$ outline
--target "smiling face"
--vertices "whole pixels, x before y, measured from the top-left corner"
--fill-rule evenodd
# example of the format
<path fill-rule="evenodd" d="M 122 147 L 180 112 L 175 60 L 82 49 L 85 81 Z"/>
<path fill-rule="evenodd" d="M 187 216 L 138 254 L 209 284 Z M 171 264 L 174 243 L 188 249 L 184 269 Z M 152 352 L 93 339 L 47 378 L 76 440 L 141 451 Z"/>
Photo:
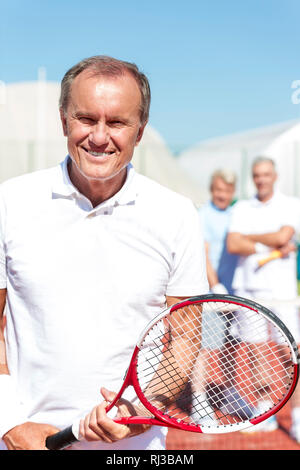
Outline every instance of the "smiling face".
<path fill-rule="evenodd" d="M 90 71 L 86 70 L 78 75 L 74 80 L 71 87 L 68 106 L 65 111 L 61 110 L 61 117 L 64 133 L 68 141 L 68 150 L 71 158 L 70 177 L 74 185 L 84 194 L 90 198 L 92 193 L 99 201 L 109 198 L 121 188 L 125 180 L 126 174 L 126 167 L 132 158 L 135 146 L 140 142 L 146 123 L 142 124 L 140 119 L 141 94 L 135 79 L 128 73 L 118 77 L 112 77 L 92 75 Z"/>
<path fill-rule="evenodd" d="M 277 179 L 277 175 L 274 167 L 272 163 L 268 161 L 265 161 L 258 163 L 253 166 L 253 180 L 255 185 L 257 189 L 257 196 L 260 201 L 265 202 L 269 200 L 273 196 L 274 190 L 274 185 Z"/>
<path fill-rule="evenodd" d="M 232 202 L 235 190 L 235 185 L 227 183 L 220 177 L 215 177 L 212 182 L 211 187 L 212 200 L 213 204 L 221 210 L 225 210 Z"/>

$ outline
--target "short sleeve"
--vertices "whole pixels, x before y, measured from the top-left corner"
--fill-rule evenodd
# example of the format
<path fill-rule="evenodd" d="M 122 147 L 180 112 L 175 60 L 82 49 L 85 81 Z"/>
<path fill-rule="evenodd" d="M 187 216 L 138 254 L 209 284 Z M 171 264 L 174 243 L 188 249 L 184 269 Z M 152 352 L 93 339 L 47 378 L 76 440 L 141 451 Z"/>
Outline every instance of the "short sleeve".
<path fill-rule="evenodd" d="M 172 252 L 173 260 L 173 265 L 166 294 L 169 296 L 185 297 L 197 295 L 207 294 L 209 290 L 206 272 L 206 265 L 203 232 L 198 211 L 189 200 L 186 205 L 178 215 L 178 229 L 174 239 Z"/>
<path fill-rule="evenodd" d="M 244 227 L 243 221 L 244 221 L 245 212 L 245 208 L 243 202 L 237 202 L 232 208 L 231 216 L 228 231 L 228 233 L 238 232 L 239 233 L 243 233 Z"/>
<path fill-rule="evenodd" d="M 282 224 L 294 228 L 295 232 L 299 232 L 300 230 L 300 201 L 298 198 L 294 197 L 287 197 L 286 203 L 284 204 Z"/>
<path fill-rule="evenodd" d="M 208 218 L 206 213 L 207 211 L 205 205 L 203 208 L 199 209 L 198 214 L 199 214 L 200 222 L 202 229 L 203 236 L 204 240 L 208 240 L 210 239 L 210 235 L 207 223 Z"/>

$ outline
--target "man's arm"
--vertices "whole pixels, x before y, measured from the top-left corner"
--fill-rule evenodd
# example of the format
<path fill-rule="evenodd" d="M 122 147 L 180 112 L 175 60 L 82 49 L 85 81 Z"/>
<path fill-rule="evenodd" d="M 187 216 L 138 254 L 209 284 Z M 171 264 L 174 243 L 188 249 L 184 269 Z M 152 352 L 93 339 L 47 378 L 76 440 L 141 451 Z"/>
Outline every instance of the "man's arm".
<path fill-rule="evenodd" d="M 262 234 L 257 234 L 247 235 L 248 239 L 254 242 L 258 242 L 273 248 L 279 248 L 287 244 L 291 240 L 295 233 L 294 227 L 288 226 L 282 226 L 277 232 L 273 232 Z"/>
<path fill-rule="evenodd" d="M 270 248 L 277 249 L 281 249 L 288 245 L 295 232 L 291 226 L 283 226 L 276 232 L 272 232 L 261 234 L 249 234 L 245 235 L 237 232 L 232 232 L 228 234 L 227 241 L 227 248 L 228 252 L 242 256 L 248 256 L 255 253 L 256 249 L 255 244 L 260 243 Z"/>
<path fill-rule="evenodd" d="M 228 294 L 228 292 L 226 288 L 223 284 L 221 284 L 219 280 L 218 275 L 211 262 L 209 255 L 209 243 L 205 241 L 206 261 L 206 269 L 207 277 L 210 289 L 213 293 L 218 294 Z"/>
<path fill-rule="evenodd" d="M 218 277 L 216 272 L 212 265 L 212 264 L 209 257 L 209 245 L 206 241 L 205 243 L 206 261 L 206 269 L 209 286 L 211 288 L 215 285 L 219 283 Z"/>
<path fill-rule="evenodd" d="M 237 232 L 229 232 L 227 238 L 227 248 L 228 252 L 232 254 L 236 254 L 242 256 L 248 256 L 255 253 L 256 252 L 255 247 L 255 242 L 247 238 L 247 236 Z"/>
<path fill-rule="evenodd" d="M 26 422 L 26 423 L 18 425 L 9 430 L 2 438 L 8 450 L 46 450 L 45 445 L 45 440 L 48 435 L 56 432 L 59 430 L 51 425 Z M 0 289 L 0 375 L 9 375 L 9 369 L 6 356 L 6 348 L 4 332 L 5 326 L 5 318 L 4 314 L 6 302 L 6 289 Z M 0 391 L 0 401 L 1 399 L 1 389 Z M 1 422 L 1 415 L 0 420 Z"/>
<path fill-rule="evenodd" d="M 155 403 L 158 409 L 163 410 L 173 404 L 179 396 L 187 383 L 199 354 L 202 322 L 202 315 L 199 315 L 199 306 L 193 305 L 189 305 L 186 307 L 182 307 L 173 311 L 168 320 L 169 337 L 168 346 L 162 356 L 158 367 L 147 387 L 145 391 L 145 397 L 151 397 L 151 401 Z M 185 298 L 169 298 L 169 306 Z"/>
<path fill-rule="evenodd" d="M 0 289 L 0 374 L 9 374 L 8 365 L 7 367 L 6 351 L 4 335 L 5 322 L 4 313 L 6 302 L 6 289 Z"/>

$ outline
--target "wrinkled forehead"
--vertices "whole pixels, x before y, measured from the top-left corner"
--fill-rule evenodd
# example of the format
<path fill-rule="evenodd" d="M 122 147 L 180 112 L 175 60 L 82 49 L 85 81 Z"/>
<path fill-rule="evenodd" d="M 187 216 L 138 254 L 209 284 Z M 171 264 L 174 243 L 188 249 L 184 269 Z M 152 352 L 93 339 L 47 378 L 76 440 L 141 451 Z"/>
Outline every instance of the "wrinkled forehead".
<path fill-rule="evenodd" d="M 126 72 L 118 75 L 106 74 L 99 74 L 92 70 L 85 70 L 78 75 L 73 81 L 70 90 L 69 101 L 68 105 L 78 103 L 84 103 L 90 101 L 96 103 L 98 99 L 105 98 L 110 101 L 111 105 L 114 103 L 123 102 L 126 100 L 128 107 L 132 111 L 136 109 L 139 114 L 142 106 L 142 96 L 136 80 L 130 73 Z"/>
<path fill-rule="evenodd" d="M 276 175 L 276 170 L 273 163 L 270 161 L 266 161 L 262 162 L 259 162 L 253 165 L 252 172 L 253 176 L 256 176 L 262 174 L 271 174 Z"/>

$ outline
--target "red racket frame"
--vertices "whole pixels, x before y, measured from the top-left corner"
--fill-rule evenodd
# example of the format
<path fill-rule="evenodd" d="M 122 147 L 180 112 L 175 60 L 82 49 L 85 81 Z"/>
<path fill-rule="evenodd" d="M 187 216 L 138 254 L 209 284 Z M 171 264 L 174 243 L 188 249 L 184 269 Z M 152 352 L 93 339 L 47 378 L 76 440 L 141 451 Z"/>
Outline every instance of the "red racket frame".
<path fill-rule="evenodd" d="M 137 374 L 137 358 L 140 348 L 136 346 L 122 386 L 112 403 L 107 407 L 106 411 L 109 412 L 120 398 L 125 390 L 129 386 L 133 386 L 139 400 L 154 416 L 154 418 L 137 416 L 115 418 L 114 421 L 121 424 L 148 424 L 164 426 L 195 432 L 204 433 L 200 425 L 196 425 L 192 423 L 176 422 L 174 418 L 168 417 L 152 405 L 146 398 L 140 387 Z M 299 370 L 299 364 L 294 362 L 294 379 L 288 394 L 284 398 L 284 399 L 270 410 L 264 413 L 260 416 L 249 420 L 252 425 L 258 424 L 278 412 L 286 403 L 290 398 L 294 391 L 298 380 Z M 178 309 L 178 305 L 181 308 L 198 303 L 211 302 L 211 296 L 202 296 L 210 298 L 198 300 L 189 299 L 171 307 L 169 311 L 170 314 Z M 218 296 L 213 301 L 223 303 L 227 301 L 241 307 L 246 307 L 243 303 L 231 300 L 235 297 L 226 296 L 226 299 Z M 251 303 L 255 305 L 254 301 L 244 300 L 248 308 L 258 313 L 258 310 L 251 306 Z M 281 323 L 277 317 L 273 317 L 275 323 Z M 270 315 L 272 312 L 268 311 L 268 316 L 271 321 Z M 139 342 L 140 344 L 145 335 L 144 334 Z M 258 309 L 262 310 L 261 305 Z M 149 331 L 147 327 L 146 333 Z M 153 325 L 158 321 L 156 320 Z"/>
<path fill-rule="evenodd" d="M 198 303 L 212 302 L 217 302 L 224 303 L 229 302 L 240 307 L 246 307 L 257 313 L 260 311 L 272 322 L 281 328 L 290 343 L 293 354 L 294 377 L 288 393 L 279 403 L 270 410 L 255 418 L 251 419 L 245 423 L 240 423 L 234 429 L 230 426 L 227 427 L 232 431 L 244 428 L 250 424 L 254 425 L 258 424 L 279 411 L 286 403 L 294 392 L 299 376 L 299 363 L 300 357 L 299 352 L 293 337 L 282 321 L 270 310 L 251 300 L 229 295 L 216 295 L 210 294 L 190 298 L 174 305 L 157 316 L 144 330 L 137 345 L 134 350 L 123 384 L 115 399 L 110 403 L 106 409 L 107 412 L 111 410 L 128 386 L 132 385 L 141 403 L 152 413 L 154 417 L 140 416 L 135 416 L 115 418 L 114 422 L 125 424 L 146 424 L 163 426 L 200 433 L 207 432 L 202 430 L 200 425 L 186 423 L 180 420 L 176 420 L 164 414 L 156 408 L 147 400 L 142 391 L 139 384 L 137 370 L 137 359 L 140 349 L 139 347 L 147 334 L 151 326 L 153 326 L 168 313 L 171 314 L 179 308 L 184 307 Z M 73 426 L 69 427 L 51 436 L 46 439 L 46 448 L 55 450 L 64 448 L 78 440 L 75 436 Z M 219 432 L 223 432 L 221 425 Z M 226 430 L 224 432 L 231 432 Z"/>

